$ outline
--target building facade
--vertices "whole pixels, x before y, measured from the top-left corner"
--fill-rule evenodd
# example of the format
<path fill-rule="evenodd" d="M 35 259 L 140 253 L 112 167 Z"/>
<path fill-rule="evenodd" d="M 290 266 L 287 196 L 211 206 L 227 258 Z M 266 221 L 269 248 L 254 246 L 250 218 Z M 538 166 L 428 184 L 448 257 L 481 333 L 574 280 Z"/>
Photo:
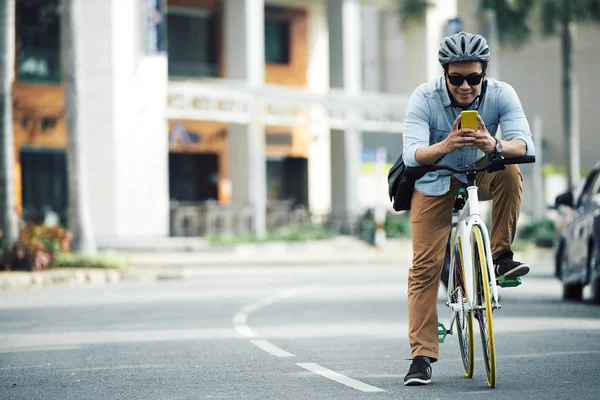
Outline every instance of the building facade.
<path fill-rule="evenodd" d="M 296 206 L 338 222 L 339 227 L 350 226 L 368 207 L 388 206 L 385 182 L 386 165 L 395 160 L 402 147 L 402 124 L 409 95 L 417 86 L 442 72 L 436 60 L 438 41 L 451 31 L 461 1 L 433 0 L 422 21 L 403 25 L 396 0 L 89 0 L 81 4 L 84 77 L 81 92 L 86 157 L 94 230 L 99 239 L 205 234 L 209 223 L 223 230 L 250 229 L 260 234 L 276 222 L 279 209 L 288 214 Z M 58 213 L 62 223 L 66 223 L 67 187 L 65 154 L 67 142 L 60 60 L 60 16 L 57 10 L 58 0 L 38 1 L 17 2 L 17 45 L 14 120 L 18 203 L 23 216 L 41 222 L 49 210 Z"/>

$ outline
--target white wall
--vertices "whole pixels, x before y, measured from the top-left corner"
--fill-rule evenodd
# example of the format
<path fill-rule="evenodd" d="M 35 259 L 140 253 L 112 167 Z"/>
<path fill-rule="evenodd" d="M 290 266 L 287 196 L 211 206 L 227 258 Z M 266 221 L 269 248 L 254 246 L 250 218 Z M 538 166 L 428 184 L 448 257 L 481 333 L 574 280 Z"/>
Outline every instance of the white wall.
<path fill-rule="evenodd" d="M 135 0 L 88 0 L 83 5 L 83 28 L 85 81 L 83 92 L 88 174 L 94 230 L 100 243 L 105 238 L 136 236 L 167 236 L 169 232 L 168 171 L 168 140 L 166 123 L 167 73 L 166 55 L 147 56 L 143 54 L 141 21 L 142 17 L 141 1 Z"/>
<path fill-rule="evenodd" d="M 114 188 L 116 177 L 116 150 L 113 99 L 115 95 L 112 80 L 113 69 L 112 34 L 106 27 L 111 25 L 111 10 L 103 0 L 85 1 L 82 6 L 82 14 L 83 22 L 80 26 L 82 30 L 83 52 L 82 63 L 84 69 L 81 96 L 83 117 L 82 122 L 86 153 L 85 163 L 87 170 L 92 220 L 96 236 L 114 235 L 116 224 L 116 199 L 114 193 Z"/>
<path fill-rule="evenodd" d="M 142 19 L 141 2 L 136 0 L 113 0 L 112 16 L 114 68 L 113 83 L 115 96 L 113 100 L 113 106 L 116 126 L 117 176 L 115 191 L 117 207 L 117 217 L 116 236 L 168 236 L 169 216 L 168 177 L 168 144 L 166 108 L 168 73 L 165 55 L 146 56 L 142 51 L 143 43 L 140 33 L 143 32 L 139 23 Z"/>

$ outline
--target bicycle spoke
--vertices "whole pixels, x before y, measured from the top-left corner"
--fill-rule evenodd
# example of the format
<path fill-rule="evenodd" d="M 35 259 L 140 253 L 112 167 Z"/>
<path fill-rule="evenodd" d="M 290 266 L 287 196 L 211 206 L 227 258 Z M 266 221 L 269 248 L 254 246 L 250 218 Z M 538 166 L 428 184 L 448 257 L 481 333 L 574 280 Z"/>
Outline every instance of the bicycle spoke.
<path fill-rule="evenodd" d="M 461 309 L 456 316 L 456 324 L 459 348 L 465 375 L 467 377 L 472 377 L 474 368 L 474 354 L 473 350 L 474 346 L 472 317 L 471 313 L 466 312 L 466 294 L 463 276 L 464 276 L 464 271 L 462 263 L 462 258 L 460 250 L 460 240 L 457 239 L 454 249 L 455 258 L 454 256 L 453 276 L 451 277 L 453 289 L 451 299 L 451 303 L 461 305 Z"/>
<path fill-rule="evenodd" d="M 484 245 L 483 246 L 482 232 L 476 227 L 473 232 L 472 249 L 473 247 L 473 258 L 476 288 L 476 305 L 475 316 L 479 325 L 487 380 L 490 387 L 495 387 L 496 379 L 495 345 L 494 341 L 491 296 L 491 292 Z"/>

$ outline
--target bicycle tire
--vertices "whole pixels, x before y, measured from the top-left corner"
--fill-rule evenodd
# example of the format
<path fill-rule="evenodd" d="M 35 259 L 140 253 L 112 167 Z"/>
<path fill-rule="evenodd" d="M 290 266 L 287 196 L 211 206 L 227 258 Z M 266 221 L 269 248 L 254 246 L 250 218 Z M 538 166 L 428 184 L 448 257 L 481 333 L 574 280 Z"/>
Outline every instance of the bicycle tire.
<path fill-rule="evenodd" d="M 473 261 L 475 283 L 475 305 L 474 316 L 478 323 L 480 330 L 484 363 L 488 386 L 492 388 L 496 386 L 496 363 L 495 344 L 493 326 L 493 312 L 490 289 L 490 281 L 488 275 L 486 252 L 484 245 L 481 228 L 476 226 L 473 228 L 472 239 Z"/>
<path fill-rule="evenodd" d="M 452 280 L 452 286 L 451 303 L 463 302 L 463 307 L 462 312 L 457 313 L 455 321 L 459 348 L 464 372 L 465 376 L 469 378 L 473 377 L 474 367 L 474 341 L 473 318 L 472 313 L 465 310 L 467 302 L 464 280 L 464 266 L 462 260 L 462 253 L 460 245 L 460 237 L 454 241 L 454 266 Z"/>

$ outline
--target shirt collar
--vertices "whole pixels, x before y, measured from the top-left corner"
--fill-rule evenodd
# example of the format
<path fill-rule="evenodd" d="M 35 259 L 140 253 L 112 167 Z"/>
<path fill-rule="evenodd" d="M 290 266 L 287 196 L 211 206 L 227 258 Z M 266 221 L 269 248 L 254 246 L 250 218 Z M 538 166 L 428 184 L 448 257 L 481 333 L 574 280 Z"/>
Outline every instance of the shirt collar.
<path fill-rule="evenodd" d="M 446 79 L 444 75 L 442 75 L 440 79 L 440 89 L 442 102 L 444 107 L 447 107 L 451 105 L 451 101 L 447 88 Z"/>

